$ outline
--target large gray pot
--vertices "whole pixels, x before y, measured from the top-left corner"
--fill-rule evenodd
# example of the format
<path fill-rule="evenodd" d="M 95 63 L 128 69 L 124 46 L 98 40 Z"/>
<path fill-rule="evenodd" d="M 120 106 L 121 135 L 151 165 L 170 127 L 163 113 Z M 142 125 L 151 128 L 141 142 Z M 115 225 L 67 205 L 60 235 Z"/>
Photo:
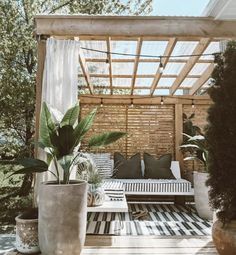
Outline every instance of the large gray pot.
<path fill-rule="evenodd" d="M 39 190 L 39 246 L 43 255 L 79 255 L 84 245 L 86 233 L 87 211 L 87 183 L 82 181 L 80 182 L 76 182 L 66 185 L 62 185 L 54 184 L 51 182 L 41 184 Z"/>
<path fill-rule="evenodd" d="M 205 219 L 212 220 L 213 216 L 213 212 L 209 204 L 209 194 L 208 196 L 209 189 L 206 185 L 205 183 L 206 183 L 208 176 L 208 174 L 207 173 L 199 172 L 194 172 L 194 196 L 196 208 L 197 212 L 200 217 Z"/>

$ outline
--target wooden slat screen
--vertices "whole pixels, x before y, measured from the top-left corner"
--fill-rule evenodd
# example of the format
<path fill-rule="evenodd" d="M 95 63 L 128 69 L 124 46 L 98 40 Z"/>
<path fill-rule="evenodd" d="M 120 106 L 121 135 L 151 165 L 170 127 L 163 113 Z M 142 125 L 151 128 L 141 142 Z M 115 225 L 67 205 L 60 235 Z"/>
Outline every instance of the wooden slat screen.
<path fill-rule="evenodd" d="M 87 144 L 88 138 L 93 134 L 97 134 L 102 132 L 114 130 L 127 132 L 127 137 L 122 139 L 115 143 L 103 149 L 95 150 L 95 152 L 110 152 L 113 154 L 116 150 L 129 157 L 138 152 L 142 153 L 145 151 L 155 156 L 159 156 L 171 152 L 174 158 L 174 137 L 175 129 L 174 125 L 175 121 L 174 110 L 174 105 L 136 105 L 133 107 L 126 105 L 105 105 L 98 109 L 97 115 L 92 128 L 86 136 L 81 148 L 87 150 Z M 87 104 L 81 104 L 81 116 L 82 118 L 96 106 Z"/>

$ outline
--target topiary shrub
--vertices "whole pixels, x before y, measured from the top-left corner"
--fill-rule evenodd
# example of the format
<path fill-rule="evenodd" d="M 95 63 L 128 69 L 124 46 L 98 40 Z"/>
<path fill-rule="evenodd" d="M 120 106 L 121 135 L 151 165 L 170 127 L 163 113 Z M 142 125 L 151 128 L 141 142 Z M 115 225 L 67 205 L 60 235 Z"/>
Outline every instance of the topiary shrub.
<path fill-rule="evenodd" d="M 213 101 L 213 105 L 209 108 L 208 117 L 208 125 L 206 129 L 206 135 L 209 145 L 209 177 L 207 184 L 210 188 L 210 203 L 213 209 L 219 211 L 218 218 L 224 223 L 236 218 L 236 42 L 232 41 L 228 43 L 226 51 L 222 54 L 214 56 L 216 65 L 212 74 L 213 82 L 213 86 L 207 91 Z"/>

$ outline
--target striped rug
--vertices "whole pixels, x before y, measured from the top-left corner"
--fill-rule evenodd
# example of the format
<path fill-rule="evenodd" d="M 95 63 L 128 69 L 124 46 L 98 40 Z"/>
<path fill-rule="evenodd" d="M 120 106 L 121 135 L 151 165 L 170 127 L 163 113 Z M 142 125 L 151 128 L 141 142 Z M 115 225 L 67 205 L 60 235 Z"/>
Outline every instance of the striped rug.
<path fill-rule="evenodd" d="M 182 206 L 169 204 L 129 204 L 129 212 L 125 213 L 100 213 L 92 212 L 88 213 L 87 234 L 108 235 L 135 236 L 139 235 L 169 236 L 204 236 L 211 235 L 211 222 L 200 218 L 197 214 L 193 206 L 190 205 L 186 206 Z M 134 213 L 139 211 L 146 211 L 147 215 L 142 219 L 135 219 Z"/>

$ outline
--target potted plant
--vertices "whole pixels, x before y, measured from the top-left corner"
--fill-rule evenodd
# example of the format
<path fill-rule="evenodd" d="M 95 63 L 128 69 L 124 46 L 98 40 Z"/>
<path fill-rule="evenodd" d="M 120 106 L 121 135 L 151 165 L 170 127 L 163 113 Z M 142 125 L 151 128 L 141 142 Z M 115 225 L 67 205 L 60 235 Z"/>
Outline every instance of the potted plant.
<path fill-rule="evenodd" d="M 105 194 L 104 190 L 102 186 L 103 182 L 103 179 L 98 170 L 95 164 L 89 154 L 82 154 L 81 157 L 85 159 L 78 165 L 78 169 L 79 179 L 82 179 L 87 181 L 88 185 L 87 202 L 87 206 L 97 206 L 102 205 L 105 200 Z"/>
<path fill-rule="evenodd" d="M 196 209 L 200 217 L 204 218 L 205 219 L 212 219 L 213 217 L 213 213 L 209 204 L 209 194 L 208 196 L 209 189 L 206 185 L 206 183 L 208 176 L 208 152 L 207 145 L 208 147 L 205 137 L 202 135 L 198 135 L 192 136 L 185 134 L 183 135 L 188 138 L 187 139 L 185 143 L 186 144 L 179 146 L 183 149 L 187 149 L 190 154 L 190 156 L 184 158 L 184 160 L 195 160 L 199 161 L 202 165 L 203 167 L 203 171 L 194 171 L 194 179 L 193 177 L 194 185 L 194 197 Z"/>
<path fill-rule="evenodd" d="M 21 169 L 17 170 L 14 174 L 37 173 L 48 171 L 55 177 L 54 181 L 42 183 L 39 188 L 39 200 L 38 204 L 39 210 L 39 244 L 41 252 L 46 255 L 60 254 L 67 255 L 80 254 L 82 248 L 85 240 L 86 230 L 87 206 L 87 185 L 86 181 L 80 180 L 70 180 L 71 173 L 76 166 L 81 163 L 81 154 L 79 151 L 79 146 L 84 136 L 91 127 L 96 114 L 97 109 L 92 110 L 88 115 L 77 124 L 79 113 L 79 106 L 77 105 L 69 109 L 65 114 L 62 119 L 54 119 L 45 102 L 43 104 L 40 119 L 40 137 L 37 145 L 46 152 L 47 157 L 47 161 L 31 158 L 19 160 L 15 163 L 22 165 Z M 94 136 L 89 141 L 88 146 L 104 146 L 117 140 L 126 134 L 122 132 L 109 132 Z"/>
<path fill-rule="evenodd" d="M 208 112 L 208 124 L 206 132 L 206 136 L 209 142 L 209 158 L 208 163 L 209 177 L 207 184 L 210 188 L 210 202 L 212 207 L 217 213 L 217 221 L 214 222 L 212 230 L 213 240 L 219 253 L 223 255 L 231 255 L 236 254 L 236 161 L 235 159 L 236 151 L 236 88 L 235 84 L 236 78 L 236 42 L 233 41 L 228 43 L 226 50 L 223 55 L 216 55 L 215 59 L 216 65 L 212 74 L 213 84 L 208 92 L 213 102 L 213 103 Z"/>
<path fill-rule="evenodd" d="M 17 250 L 18 251 L 24 254 L 35 254 L 39 252 L 38 237 L 38 210 L 37 208 L 33 208 L 31 209 L 26 211 L 19 215 L 15 218 L 16 222 L 16 241 L 15 245 Z"/>

